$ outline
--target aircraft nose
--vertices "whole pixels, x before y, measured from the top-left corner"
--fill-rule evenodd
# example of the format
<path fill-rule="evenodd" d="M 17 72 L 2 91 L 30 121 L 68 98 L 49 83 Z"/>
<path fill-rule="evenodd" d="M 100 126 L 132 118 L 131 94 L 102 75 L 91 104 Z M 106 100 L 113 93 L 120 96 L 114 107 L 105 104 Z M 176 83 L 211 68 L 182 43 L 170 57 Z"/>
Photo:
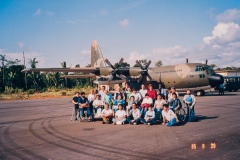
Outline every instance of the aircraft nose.
<path fill-rule="evenodd" d="M 220 84 L 223 84 L 224 80 L 223 76 L 218 74 L 214 74 L 212 75 L 211 75 L 208 77 L 209 83 L 211 87 L 219 87 Z"/>

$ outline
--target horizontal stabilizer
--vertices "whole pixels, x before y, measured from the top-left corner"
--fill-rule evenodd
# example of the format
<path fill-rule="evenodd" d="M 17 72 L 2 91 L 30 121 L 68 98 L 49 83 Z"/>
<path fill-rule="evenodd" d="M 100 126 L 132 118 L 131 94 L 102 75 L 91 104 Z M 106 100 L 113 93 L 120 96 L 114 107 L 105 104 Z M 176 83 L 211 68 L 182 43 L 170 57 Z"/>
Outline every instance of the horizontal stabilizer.
<path fill-rule="evenodd" d="M 97 77 L 94 75 L 88 74 L 90 75 L 66 75 L 59 77 L 62 78 L 88 78 Z"/>
<path fill-rule="evenodd" d="M 90 73 L 94 73 L 100 70 L 94 67 L 86 67 L 84 68 L 28 68 L 21 71 L 24 72 L 81 72 Z"/>

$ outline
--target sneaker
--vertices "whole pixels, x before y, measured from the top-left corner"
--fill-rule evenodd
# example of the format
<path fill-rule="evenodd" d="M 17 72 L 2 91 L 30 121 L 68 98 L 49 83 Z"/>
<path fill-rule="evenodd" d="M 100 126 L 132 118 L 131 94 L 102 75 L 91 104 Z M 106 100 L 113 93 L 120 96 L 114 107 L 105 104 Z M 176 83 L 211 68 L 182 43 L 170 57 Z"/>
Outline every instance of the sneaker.
<path fill-rule="evenodd" d="M 137 125 L 137 123 L 133 123 L 133 125 Z"/>
<path fill-rule="evenodd" d="M 124 125 L 124 122 L 122 122 L 122 125 Z"/>
<path fill-rule="evenodd" d="M 107 124 L 104 122 L 102 122 L 102 124 Z"/>
<path fill-rule="evenodd" d="M 116 125 L 116 122 L 114 122 L 113 125 Z"/>
<path fill-rule="evenodd" d="M 75 121 L 79 119 L 75 118 Z"/>
<path fill-rule="evenodd" d="M 150 123 L 147 124 L 150 126 Z"/>

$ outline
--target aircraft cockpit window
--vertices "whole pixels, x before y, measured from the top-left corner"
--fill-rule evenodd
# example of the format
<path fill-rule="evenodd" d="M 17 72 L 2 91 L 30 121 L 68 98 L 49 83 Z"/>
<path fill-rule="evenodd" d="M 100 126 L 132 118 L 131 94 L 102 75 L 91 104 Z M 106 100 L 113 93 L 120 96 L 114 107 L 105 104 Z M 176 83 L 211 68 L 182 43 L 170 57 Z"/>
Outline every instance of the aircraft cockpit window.
<path fill-rule="evenodd" d="M 196 71 L 203 71 L 203 67 L 201 66 L 196 66 L 195 72 Z"/>

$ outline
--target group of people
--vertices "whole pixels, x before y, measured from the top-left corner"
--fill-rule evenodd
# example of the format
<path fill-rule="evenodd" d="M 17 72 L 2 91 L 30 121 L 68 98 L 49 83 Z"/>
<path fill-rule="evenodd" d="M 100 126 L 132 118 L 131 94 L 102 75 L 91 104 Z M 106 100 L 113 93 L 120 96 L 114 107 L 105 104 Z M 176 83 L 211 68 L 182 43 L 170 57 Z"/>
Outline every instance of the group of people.
<path fill-rule="evenodd" d="M 110 93 L 103 85 L 96 94 L 94 90 L 95 89 L 91 89 L 90 94 L 86 97 L 84 92 L 76 92 L 76 93 L 71 102 L 74 103 L 73 115 L 75 118 L 75 120 L 83 120 L 87 118 L 88 122 L 94 119 L 102 119 L 104 124 L 124 124 L 128 123 L 137 125 L 142 123 L 147 125 L 151 125 L 157 122 L 162 122 L 162 124 L 166 124 L 168 126 L 176 126 L 180 121 L 177 115 L 176 116 L 176 111 L 182 108 L 182 104 L 174 87 L 167 90 L 165 89 L 159 83 L 159 89 L 154 90 L 150 83 L 147 90 L 143 84 L 140 90 L 132 89 L 129 87 L 122 91 L 120 86 L 114 94 Z M 191 94 L 190 90 L 188 90 L 186 95 L 184 96 L 183 101 L 187 106 L 189 118 L 190 118 L 190 115 L 195 115 L 194 108 L 196 101 L 195 96 Z"/>

